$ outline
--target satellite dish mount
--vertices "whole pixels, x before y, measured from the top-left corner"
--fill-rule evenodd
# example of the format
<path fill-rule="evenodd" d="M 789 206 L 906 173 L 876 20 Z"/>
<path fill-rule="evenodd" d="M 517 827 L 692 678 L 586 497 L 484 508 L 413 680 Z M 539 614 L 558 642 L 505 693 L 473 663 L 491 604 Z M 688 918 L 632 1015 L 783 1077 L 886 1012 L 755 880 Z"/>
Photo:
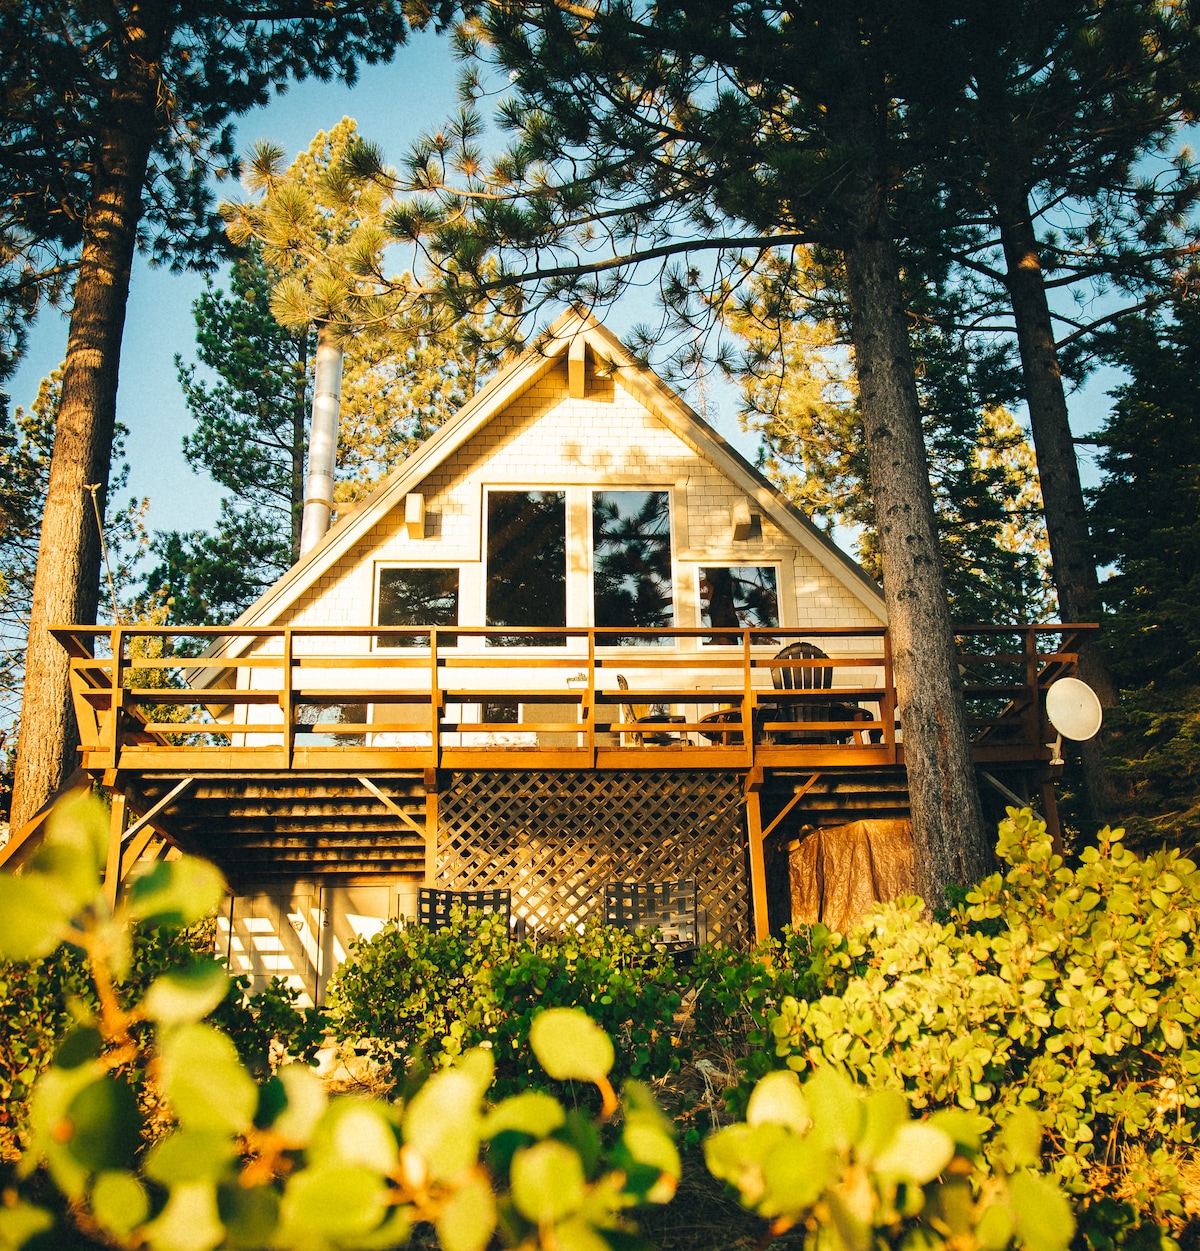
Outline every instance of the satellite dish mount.
<path fill-rule="evenodd" d="M 1069 677 L 1060 679 L 1050 685 L 1046 695 L 1046 716 L 1057 733 L 1056 741 L 1046 744 L 1053 753 L 1050 765 L 1060 765 L 1064 763 L 1061 752 L 1063 738 L 1075 741 L 1088 741 L 1097 734 L 1102 724 L 1102 708 L 1096 693 L 1083 681 Z"/>

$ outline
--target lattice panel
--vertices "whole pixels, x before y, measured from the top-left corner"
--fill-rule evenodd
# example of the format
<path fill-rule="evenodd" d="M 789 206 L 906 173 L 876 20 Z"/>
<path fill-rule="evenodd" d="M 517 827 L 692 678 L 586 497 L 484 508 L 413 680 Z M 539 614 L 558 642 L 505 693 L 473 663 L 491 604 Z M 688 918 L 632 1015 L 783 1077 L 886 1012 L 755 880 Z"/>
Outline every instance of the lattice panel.
<path fill-rule="evenodd" d="M 744 948 L 749 942 L 749 895 L 743 835 L 742 782 L 736 773 L 673 770 L 590 773 L 562 771 L 458 772 L 440 797 L 437 885 L 458 890 L 506 887 L 512 891 L 513 912 L 537 929 L 573 926 L 603 907 L 603 886 L 611 880 L 657 881 L 696 878 L 699 906 L 706 911 L 709 940 Z"/>

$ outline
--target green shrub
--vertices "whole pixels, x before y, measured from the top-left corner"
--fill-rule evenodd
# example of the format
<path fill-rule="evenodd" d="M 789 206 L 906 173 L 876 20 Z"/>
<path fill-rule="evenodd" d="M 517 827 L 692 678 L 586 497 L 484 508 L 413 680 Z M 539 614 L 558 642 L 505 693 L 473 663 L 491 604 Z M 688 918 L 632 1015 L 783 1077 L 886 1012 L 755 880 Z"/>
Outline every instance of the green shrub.
<path fill-rule="evenodd" d="M 776 1060 L 801 1073 L 832 1065 L 869 1089 L 901 1088 L 917 1109 L 960 1108 L 985 1114 L 992 1126 L 1022 1107 L 1035 1109 L 1046 1128 L 1050 1167 L 1079 1199 L 1083 1236 L 1097 1248 L 1134 1235 L 1153 1245 L 1161 1228 L 1179 1230 L 1186 1218 L 1180 1167 L 1194 1146 L 1200 1102 L 1200 1055 L 1196 1034 L 1200 1003 L 1196 942 L 1200 903 L 1200 872 L 1174 850 L 1140 860 L 1121 846 L 1121 831 L 1103 832 L 1099 847 L 1087 849 L 1074 870 L 1053 855 L 1045 826 L 1027 811 L 1012 811 L 1000 828 L 999 855 L 1012 867 L 983 881 L 944 925 L 924 919 L 917 900 L 881 907 L 824 956 L 826 993 L 808 1000 L 787 996 L 771 1023 Z"/>
<path fill-rule="evenodd" d="M 468 1049 L 483 1045 L 491 1048 L 500 1091 L 545 1080 L 531 1061 L 527 1040 L 532 1019 L 541 1009 L 558 1006 L 583 1008 L 616 1041 L 616 1073 L 646 1079 L 679 1069 L 682 1053 L 673 1023 L 681 1002 L 681 980 L 669 955 L 657 947 L 650 936 L 635 936 L 618 929 L 596 925 L 541 941 L 511 939 L 501 918 L 456 916 L 449 926 L 436 931 L 390 923 L 373 937 L 355 944 L 330 982 L 325 1003 L 331 1032 L 337 1041 L 357 1047 L 401 1083 L 414 1064 L 444 1065 Z"/>
<path fill-rule="evenodd" d="M 97 1013 L 100 1002 L 82 951 L 65 945 L 41 960 L 0 962 L 0 1000 L 5 1006 L 0 1018 L 0 1160 L 12 1160 L 26 1144 L 28 1131 L 28 1094 L 36 1076 L 45 1069 L 62 1040 L 82 1016 Z M 257 995 L 247 996 L 248 978 L 231 980 L 227 995 L 210 1016 L 230 1037 L 243 1061 L 259 1076 L 267 1076 L 287 1058 L 309 1063 L 323 1042 L 324 1028 L 319 1012 L 297 1008 L 298 993 L 278 979 Z M 142 998 L 151 981 L 168 971 L 211 959 L 211 925 L 202 924 L 185 930 L 143 926 L 133 928 L 129 965 L 124 978 L 113 985 L 117 1000 L 125 1010 Z M 149 1044 L 149 1026 L 135 1026 L 132 1033 L 140 1049 Z M 144 1082 L 144 1062 L 131 1066 L 135 1089 L 140 1091 Z"/>
<path fill-rule="evenodd" d="M 176 928 L 196 921 L 218 902 L 224 884 L 213 866 L 185 857 L 136 878 L 113 916 L 98 881 L 107 845 L 107 813 L 88 800 L 56 813 L 47 842 L 18 878 L 0 874 L 0 958 L 44 962 L 66 943 L 81 953 L 95 1008 L 80 997 L 75 1022 L 32 1087 L 30 1144 L 18 1166 L 25 1193 L 6 1184 L 0 1205 L 0 1249 L 63 1245 L 51 1207 L 30 1193 L 29 1176 L 38 1166 L 69 1205 L 70 1219 L 104 1245 L 138 1251 L 214 1251 L 218 1247 L 313 1251 L 385 1248 L 405 1244 L 418 1221 L 433 1224 L 443 1251 L 483 1251 L 494 1237 L 526 1251 L 606 1251 L 630 1244 L 629 1208 L 672 1198 L 681 1168 L 669 1126 L 644 1087 L 630 1082 L 619 1101 L 610 1080 L 615 1052 L 606 1034 L 578 1009 L 541 1012 L 529 1030 L 531 1047 L 552 1079 L 593 1084 L 601 1096 L 600 1116 L 590 1120 L 543 1093 L 525 1092 L 487 1108 L 493 1061 L 488 1051 L 472 1050 L 413 1090 L 401 1107 L 327 1095 L 317 1077 L 301 1065 L 288 1065 L 264 1083 L 256 1082 L 227 1035 L 203 1020 L 228 996 L 229 978 L 215 960 L 193 961 L 159 974 L 130 1003 L 115 992 L 130 985 L 133 923 Z M 153 1092 L 155 1129 L 130 1074 L 140 1063 Z M 134 1035 L 147 1028 L 147 1047 Z"/>

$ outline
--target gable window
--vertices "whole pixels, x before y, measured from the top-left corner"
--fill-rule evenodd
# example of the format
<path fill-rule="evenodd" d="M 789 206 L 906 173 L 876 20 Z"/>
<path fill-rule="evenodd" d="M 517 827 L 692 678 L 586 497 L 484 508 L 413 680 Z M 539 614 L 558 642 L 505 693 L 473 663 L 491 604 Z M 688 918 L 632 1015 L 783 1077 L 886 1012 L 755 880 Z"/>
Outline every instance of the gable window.
<path fill-rule="evenodd" d="M 380 569 L 376 624 L 383 626 L 451 626 L 459 624 L 459 569 L 455 567 L 410 567 Z M 429 647 L 430 634 L 405 633 L 378 636 L 379 647 Z M 454 634 L 439 634 L 439 646 L 454 646 L 457 640 Z"/>
<path fill-rule="evenodd" d="M 701 622 L 705 626 L 737 628 L 774 627 L 780 626 L 777 570 L 772 566 L 706 566 L 699 569 Z M 705 639 L 707 643 L 731 645 L 740 641 L 737 636 L 714 636 Z"/>
<path fill-rule="evenodd" d="M 486 620 L 488 626 L 562 627 L 566 625 L 566 497 L 563 491 L 518 490 L 489 490 L 486 510 L 487 532 Z M 516 634 L 491 637 L 493 645 L 564 646 L 565 636 Z"/>
<path fill-rule="evenodd" d="M 594 624 L 598 627 L 632 627 L 665 628 L 674 625 L 669 491 L 595 490 L 592 496 L 593 583 Z M 656 639 L 633 636 L 604 636 L 605 645 L 671 642 L 669 638 Z"/>

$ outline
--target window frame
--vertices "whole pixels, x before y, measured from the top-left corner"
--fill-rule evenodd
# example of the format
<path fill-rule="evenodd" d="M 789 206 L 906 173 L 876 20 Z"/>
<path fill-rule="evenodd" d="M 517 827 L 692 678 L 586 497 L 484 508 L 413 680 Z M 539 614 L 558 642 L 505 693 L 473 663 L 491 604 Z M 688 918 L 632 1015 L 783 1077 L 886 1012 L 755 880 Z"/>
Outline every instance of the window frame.
<path fill-rule="evenodd" d="M 586 589 L 587 621 L 592 628 L 597 628 L 595 609 L 595 591 L 596 559 L 593 522 L 594 501 L 597 493 L 611 494 L 622 493 L 650 494 L 655 493 L 666 494 L 668 503 L 668 536 L 670 564 L 671 598 L 671 624 L 660 628 L 672 629 L 681 627 L 682 571 L 678 554 L 677 502 L 675 489 L 672 484 L 656 483 L 594 484 L 585 486 L 584 512 L 586 519 Z M 606 650 L 639 645 L 625 642 L 606 643 L 602 645 Z M 680 641 L 679 635 L 664 640 L 660 646 L 678 648 Z M 628 627 L 633 631 L 639 627 Z"/>
<path fill-rule="evenodd" d="M 382 631 L 417 627 L 406 627 L 382 624 L 379 620 L 381 605 L 381 586 L 383 575 L 386 571 L 399 570 L 454 570 L 458 576 L 456 606 L 458 619 L 455 627 L 441 625 L 427 627 L 445 631 L 462 626 L 463 590 L 465 570 L 460 560 L 418 562 L 410 560 L 396 559 L 375 562 L 372 611 L 371 616 L 372 628 L 379 632 L 372 636 L 372 650 L 395 654 L 403 653 L 428 654 L 431 648 L 431 639 L 423 644 L 415 644 L 411 646 L 389 645 L 381 641 Z M 439 642 L 439 651 L 460 646 L 462 636 L 458 635 L 452 643 Z"/>
<path fill-rule="evenodd" d="M 788 615 L 785 611 L 784 576 L 783 561 L 777 558 L 770 558 L 751 561 L 725 558 L 715 558 L 707 560 L 697 560 L 694 568 L 695 584 L 696 626 L 717 633 L 723 630 L 762 629 L 789 629 Z M 778 619 L 774 626 L 714 626 L 703 622 L 702 570 L 712 568 L 736 569 L 741 568 L 772 569 L 775 574 L 777 615 Z M 740 644 L 717 643 L 701 636 L 698 640 L 699 645 L 706 648 L 721 647 L 740 647 Z M 754 646 L 778 646 L 778 642 L 764 639 Z"/>

